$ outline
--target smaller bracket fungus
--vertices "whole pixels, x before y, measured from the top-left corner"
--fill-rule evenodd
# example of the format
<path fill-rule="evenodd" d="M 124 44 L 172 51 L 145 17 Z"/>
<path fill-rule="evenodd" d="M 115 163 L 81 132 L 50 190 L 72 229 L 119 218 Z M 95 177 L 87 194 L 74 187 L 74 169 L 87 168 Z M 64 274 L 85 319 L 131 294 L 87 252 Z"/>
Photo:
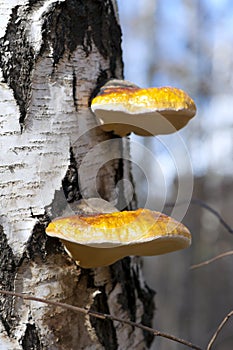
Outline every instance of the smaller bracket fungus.
<path fill-rule="evenodd" d="M 182 90 L 177 88 L 169 87 L 140 88 L 132 83 L 125 81 L 115 79 L 110 81 L 101 88 L 99 94 L 92 100 L 91 109 L 100 123 L 101 127 L 104 131 L 112 131 L 117 135 L 124 137 L 132 132 L 142 136 L 149 136 L 173 133 L 182 128 L 187 124 L 189 120 L 195 116 L 196 112 L 196 107 L 194 101 Z"/>
<path fill-rule="evenodd" d="M 63 243 L 70 256 L 82 267 L 87 268 L 92 268 L 109 265 L 126 256 L 132 255 L 147 256 L 158 255 L 182 249 L 188 247 L 191 243 L 191 235 L 188 229 L 184 225 L 165 215 L 155 211 L 151 211 L 147 209 L 140 209 L 133 211 L 128 211 L 99 214 L 78 215 L 56 219 L 49 224 L 46 230 L 47 235 L 54 237 L 58 237 Z"/>

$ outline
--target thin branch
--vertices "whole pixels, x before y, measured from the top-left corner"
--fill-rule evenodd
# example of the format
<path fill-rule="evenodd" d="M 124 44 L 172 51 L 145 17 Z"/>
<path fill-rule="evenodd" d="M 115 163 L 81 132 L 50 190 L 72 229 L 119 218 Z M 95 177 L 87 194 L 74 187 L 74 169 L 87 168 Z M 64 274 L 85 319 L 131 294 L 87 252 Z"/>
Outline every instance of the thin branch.
<path fill-rule="evenodd" d="M 229 233 L 233 234 L 233 228 L 231 228 L 228 224 L 217 211 L 210 206 L 206 203 L 203 201 L 199 199 L 194 199 L 194 197 L 191 201 L 192 204 L 195 204 L 200 206 L 208 210 L 209 211 L 219 219 L 219 221 L 225 228 Z"/>
<path fill-rule="evenodd" d="M 217 211 L 210 206 L 205 202 L 201 200 L 196 198 L 192 198 L 190 202 L 192 204 L 197 205 L 209 211 L 215 216 L 219 219 L 219 221 L 229 233 L 233 234 L 233 230 Z M 190 268 L 191 270 L 194 269 L 207 265 L 219 259 L 233 254 L 233 251 L 228 251 L 230 252 L 223 253 L 211 259 L 205 261 L 201 263 L 193 265 Z M 180 205 L 187 204 L 187 201 L 182 201 L 184 202 L 174 203 L 167 203 L 166 202 L 165 207 L 174 207 L 174 205 Z"/>
<path fill-rule="evenodd" d="M 211 350 L 212 348 L 212 346 L 220 332 L 224 326 L 230 318 L 232 315 L 233 317 L 233 309 L 232 311 L 228 313 L 222 321 L 213 335 L 210 341 L 207 346 L 206 350 Z"/>
<path fill-rule="evenodd" d="M 190 268 L 191 270 L 202 267 L 211 263 L 217 260 L 230 255 L 233 255 L 233 250 L 223 253 L 220 254 L 212 258 L 201 263 L 196 264 L 191 266 Z"/>
<path fill-rule="evenodd" d="M 39 302 L 70 310 L 94 317 L 99 319 L 115 321 L 135 327 L 139 328 L 143 330 L 151 333 L 155 336 L 160 336 L 187 346 L 190 348 L 198 350 L 202 350 L 201 348 L 187 341 L 169 334 L 159 331 L 141 324 L 113 316 L 109 314 L 101 313 L 89 310 L 75 306 L 64 303 L 48 300 L 41 298 L 36 297 L 25 294 L 9 291 L 4 290 L 0 290 L 0 294 L 8 295 L 21 298 L 27 300 Z"/>
<path fill-rule="evenodd" d="M 210 212 L 219 219 L 219 221 L 230 234 L 233 234 L 233 228 L 228 225 L 228 224 L 217 211 L 210 206 L 205 202 L 199 199 L 192 198 L 190 202 L 192 204 L 197 205 L 209 211 Z M 178 206 L 189 203 L 186 201 L 181 201 L 183 202 L 175 203 L 167 203 L 166 202 L 165 207 L 174 207 L 175 205 Z"/>

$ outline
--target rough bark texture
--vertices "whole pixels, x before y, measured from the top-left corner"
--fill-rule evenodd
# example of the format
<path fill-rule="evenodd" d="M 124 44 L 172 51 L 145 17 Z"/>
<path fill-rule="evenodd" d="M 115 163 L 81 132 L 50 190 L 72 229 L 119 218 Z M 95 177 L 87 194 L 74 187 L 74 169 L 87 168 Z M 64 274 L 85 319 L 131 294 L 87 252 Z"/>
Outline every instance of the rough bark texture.
<path fill-rule="evenodd" d="M 96 125 L 96 121 L 89 108 L 91 97 L 95 95 L 99 87 L 109 78 L 122 78 L 121 35 L 115 3 L 109 0 L 62 0 L 16 0 L 11 2 L 0 0 L 1 63 L 0 78 L 0 141 L 1 153 L 0 174 L 1 178 L 0 189 L 0 288 L 34 295 L 112 314 L 149 325 L 153 315 L 153 292 L 145 285 L 137 259 L 126 258 L 109 267 L 90 270 L 80 269 L 68 256 L 58 240 L 49 238 L 45 234 L 45 227 L 53 217 L 74 213 L 76 201 L 82 198 L 100 197 L 111 202 L 120 209 L 136 207 L 134 196 L 124 179 L 131 181 L 129 158 L 129 144 L 109 133 L 103 133 Z M 0 349 L 38 349 L 144 349 L 150 344 L 151 338 L 140 330 L 110 321 L 104 321 L 34 302 L 24 302 L 18 299 L 0 296 Z"/>

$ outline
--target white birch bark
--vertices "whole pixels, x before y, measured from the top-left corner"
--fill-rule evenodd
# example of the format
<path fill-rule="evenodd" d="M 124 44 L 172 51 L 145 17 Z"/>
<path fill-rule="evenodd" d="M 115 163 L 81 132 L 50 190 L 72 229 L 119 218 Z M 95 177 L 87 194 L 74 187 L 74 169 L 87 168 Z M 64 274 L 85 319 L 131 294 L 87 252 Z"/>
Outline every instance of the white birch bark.
<path fill-rule="evenodd" d="M 34 0 L 0 0 L 0 35 L 1 39 L 0 102 L 0 229 L 0 282 L 2 288 L 94 309 L 141 322 L 147 311 L 144 301 L 151 305 L 153 293 L 144 285 L 138 264 L 126 259 L 109 267 L 92 270 L 81 270 L 67 255 L 58 241 L 46 237 L 44 229 L 49 220 L 56 216 L 73 214 L 77 199 L 100 196 L 118 206 L 132 206 L 132 193 L 128 193 L 124 185 L 122 200 L 117 199 L 116 184 L 124 179 L 131 181 L 130 168 L 127 160 L 120 162 L 120 158 L 128 159 L 128 144 L 124 145 L 121 139 L 112 138 L 111 134 L 101 132 L 96 126 L 96 120 L 89 108 L 89 102 L 95 88 L 111 77 L 122 78 L 122 67 L 120 43 L 120 30 L 114 1 Z M 140 330 L 133 330 L 128 326 L 96 320 L 46 305 L 1 296 L 0 337 L 0 349 L 109 349 L 145 349 L 145 337 Z"/>

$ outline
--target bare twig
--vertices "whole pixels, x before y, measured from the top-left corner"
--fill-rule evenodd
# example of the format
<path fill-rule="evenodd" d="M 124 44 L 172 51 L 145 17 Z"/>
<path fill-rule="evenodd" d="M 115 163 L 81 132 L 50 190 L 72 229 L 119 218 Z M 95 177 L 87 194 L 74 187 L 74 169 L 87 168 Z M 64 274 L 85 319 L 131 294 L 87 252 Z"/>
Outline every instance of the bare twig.
<path fill-rule="evenodd" d="M 202 267 L 211 263 L 217 260 L 230 255 L 233 255 L 233 250 L 223 253 L 220 254 L 212 258 L 201 263 L 196 264 L 191 266 L 190 269 L 192 270 L 197 268 Z"/>
<path fill-rule="evenodd" d="M 197 205 L 204 208 L 209 211 L 218 218 L 220 223 L 224 226 L 227 231 L 232 234 L 233 232 L 233 228 L 231 228 L 217 211 L 210 206 L 205 202 L 201 200 L 196 198 L 192 198 L 190 202 L 192 204 Z M 223 253 L 217 256 L 198 264 L 193 265 L 189 268 L 191 269 L 195 269 L 209 264 L 219 259 L 233 254 L 233 251 L 228 251 L 230 252 Z M 181 201 L 183 202 L 173 203 L 167 203 L 166 202 L 165 207 L 172 207 L 176 205 L 180 205 L 187 204 L 187 201 Z"/>
<path fill-rule="evenodd" d="M 229 312 L 224 318 L 213 335 L 210 341 L 207 346 L 206 350 L 211 350 L 212 348 L 212 346 L 216 339 L 218 335 L 224 326 L 230 318 L 232 315 L 233 317 L 233 310 Z"/>
<path fill-rule="evenodd" d="M 210 206 L 205 202 L 199 199 L 193 198 L 192 198 L 190 202 L 190 204 L 198 205 L 199 206 L 209 211 L 219 219 L 219 221 L 229 233 L 233 234 L 233 228 L 228 225 L 228 224 L 217 211 Z M 186 201 L 182 201 L 182 202 L 175 203 L 175 202 L 171 203 L 167 203 L 166 202 L 165 207 L 174 207 L 175 205 L 178 206 L 189 203 Z"/>
<path fill-rule="evenodd" d="M 155 336 L 160 336 L 187 346 L 190 348 L 198 350 L 202 350 L 201 348 L 187 341 L 169 334 L 159 331 L 141 324 L 113 316 L 109 314 L 102 313 L 89 310 L 75 306 L 64 303 L 48 300 L 41 298 L 36 297 L 26 294 L 3 290 L 0 290 L 0 294 L 8 295 L 21 298 L 27 300 L 39 302 L 59 307 L 77 312 L 97 318 L 105 320 L 117 321 L 118 322 L 142 329 L 144 331 L 150 332 Z"/>

